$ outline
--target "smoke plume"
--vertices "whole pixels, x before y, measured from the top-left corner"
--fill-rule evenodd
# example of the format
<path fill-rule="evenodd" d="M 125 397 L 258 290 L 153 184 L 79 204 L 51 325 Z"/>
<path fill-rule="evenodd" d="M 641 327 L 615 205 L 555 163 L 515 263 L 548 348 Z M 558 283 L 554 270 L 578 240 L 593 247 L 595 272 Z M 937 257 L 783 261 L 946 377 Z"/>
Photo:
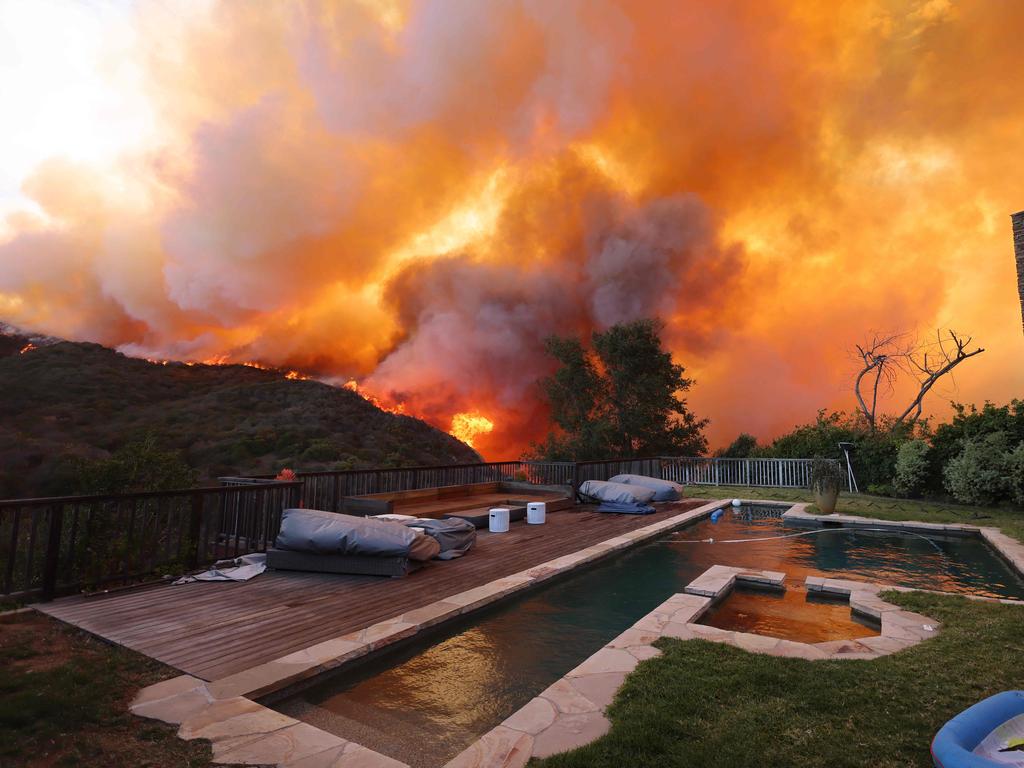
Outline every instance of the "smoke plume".
<path fill-rule="evenodd" d="M 129 61 L 137 70 L 152 133 L 101 163 L 60 145 L 21 181 L 22 202 L 0 226 L 0 319 L 39 332 L 104 343 L 146 357 L 261 362 L 345 382 L 442 427 L 483 417 L 495 426 L 477 433 L 476 447 L 489 458 L 514 456 L 548 429 L 536 381 L 551 371 L 542 343 L 549 334 L 587 334 L 621 321 L 656 315 L 666 321 L 666 342 L 698 382 L 689 403 L 712 420 L 712 444 L 722 444 L 742 429 L 767 438 L 826 407 L 850 405 L 848 349 L 874 329 L 922 331 L 944 324 L 973 334 L 990 351 L 964 367 L 954 397 L 977 401 L 1018 395 L 1024 382 L 1008 214 L 1024 206 L 1024 106 L 1011 75 L 1024 70 L 1024 51 L 1014 36 L 1024 27 L 1024 5 L 986 0 L 919 0 L 836 3 L 583 0 L 351 0 L 347 2 L 170 4 L 153 0 L 131 10 Z"/>

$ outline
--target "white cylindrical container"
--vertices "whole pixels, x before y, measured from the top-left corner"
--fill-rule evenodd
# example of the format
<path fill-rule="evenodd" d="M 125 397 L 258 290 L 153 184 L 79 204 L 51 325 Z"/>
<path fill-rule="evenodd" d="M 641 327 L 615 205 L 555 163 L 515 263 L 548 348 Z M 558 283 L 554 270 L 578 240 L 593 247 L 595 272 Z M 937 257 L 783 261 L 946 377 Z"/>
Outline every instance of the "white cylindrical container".
<path fill-rule="evenodd" d="M 508 532 L 509 528 L 509 524 L 510 512 L 508 508 L 491 508 L 489 511 L 489 531 L 493 533 Z"/>
<path fill-rule="evenodd" d="M 531 502 L 527 504 L 527 524 L 544 524 L 546 517 L 546 502 Z"/>

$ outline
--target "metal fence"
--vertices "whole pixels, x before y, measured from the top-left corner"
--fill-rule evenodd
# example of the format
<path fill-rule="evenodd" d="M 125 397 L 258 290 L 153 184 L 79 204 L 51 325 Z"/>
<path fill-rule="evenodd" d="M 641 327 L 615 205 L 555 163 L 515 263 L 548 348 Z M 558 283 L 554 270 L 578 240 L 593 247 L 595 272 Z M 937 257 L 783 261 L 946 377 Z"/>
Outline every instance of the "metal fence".
<path fill-rule="evenodd" d="M 132 581 L 165 568 L 184 569 L 264 549 L 278 532 L 281 510 L 298 502 L 300 482 L 274 482 L 209 488 L 131 494 L 79 496 L 0 501 L 0 596 L 51 599 L 54 595 L 86 587 L 95 588 Z"/>
<path fill-rule="evenodd" d="M 662 458 L 661 478 L 685 484 L 700 485 L 728 485 L 732 486 L 808 488 L 810 484 L 812 460 L 795 458 L 697 458 Z"/>

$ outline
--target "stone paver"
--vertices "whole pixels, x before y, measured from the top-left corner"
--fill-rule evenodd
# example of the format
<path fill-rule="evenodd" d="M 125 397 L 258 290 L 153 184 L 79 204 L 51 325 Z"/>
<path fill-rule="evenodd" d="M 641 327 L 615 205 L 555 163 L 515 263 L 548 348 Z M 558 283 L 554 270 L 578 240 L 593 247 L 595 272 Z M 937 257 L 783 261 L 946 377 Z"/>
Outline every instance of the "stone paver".
<path fill-rule="evenodd" d="M 447 768 L 523 768 L 533 752 L 534 744 L 534 736 L 499 725 L 486 734 L 447 764 Z"/>
<path fill-rule="evenodd" d="M 597 673 L 575 678 L 571 682 L 572 686 L 588 700 L 592 702 L 599 708 L 605 708 L 610 705 L 618 689 L 627 676 L 626 672 L 608 672 L 606 673 Z"/>
<path fill-rule="evenodd" d="M 551 726 L 533 738 L 532 756 L 542 758 L 582 746 L 606 734 L 610 729 L 611 724 L 601 711 L 580 714 L 560 716 Z"/>
<path fill-rule="evenodd" d="M 247 764 L 286 763 L 316 756 L 328 749 L 344 748 L 346 741 L 332 734 L 323 731 L 305 723 L 296 723 L 254 740 L 226 749 L 218 749 L 218 744 L 214 741 L 214 757 L 218 762 Z"/>
<path fill-rule="evenodd" d="M 542 697 L 536 697 L 503 722 L 502 725 L 515 730 L 534 735 L 542 731 L 551 725 L 559 713 L 552 702 Z"/>
<path fill-rule="evenodd" d="M 560 714 L 577 714 L 595 711 L 599 709 L 598 705 L 582 694 L 568 678 L 561 678 L 542 692 L 539 696 L 552 703 Z"/>

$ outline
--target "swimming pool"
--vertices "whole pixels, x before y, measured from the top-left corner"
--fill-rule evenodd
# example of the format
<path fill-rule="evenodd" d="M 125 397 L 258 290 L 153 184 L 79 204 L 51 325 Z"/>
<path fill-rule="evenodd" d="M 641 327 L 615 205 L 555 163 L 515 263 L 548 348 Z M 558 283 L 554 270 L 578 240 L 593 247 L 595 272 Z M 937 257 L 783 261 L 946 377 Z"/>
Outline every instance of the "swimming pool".
<path fill-rule="evenodd" d="M 814 529 L 805 532 L 783 526 L 780 517 L 786 506 L 749 505 L 725 511 L 716 524 L 705 520 L 577 572 L 534 591 L 450 623 L 409 644 L 387 650 L 272 706 L 282 712 L 419 767 L 441 765 L 712 565 L 717 563 L 786 572 L 789 584 L 800 584 L 805 576 L 842 574 L 878 582 L 998 597 L 1024 597 L 1024 582 L 980 540 L 969 538 L 927 537 L 849 529 Z"/>

